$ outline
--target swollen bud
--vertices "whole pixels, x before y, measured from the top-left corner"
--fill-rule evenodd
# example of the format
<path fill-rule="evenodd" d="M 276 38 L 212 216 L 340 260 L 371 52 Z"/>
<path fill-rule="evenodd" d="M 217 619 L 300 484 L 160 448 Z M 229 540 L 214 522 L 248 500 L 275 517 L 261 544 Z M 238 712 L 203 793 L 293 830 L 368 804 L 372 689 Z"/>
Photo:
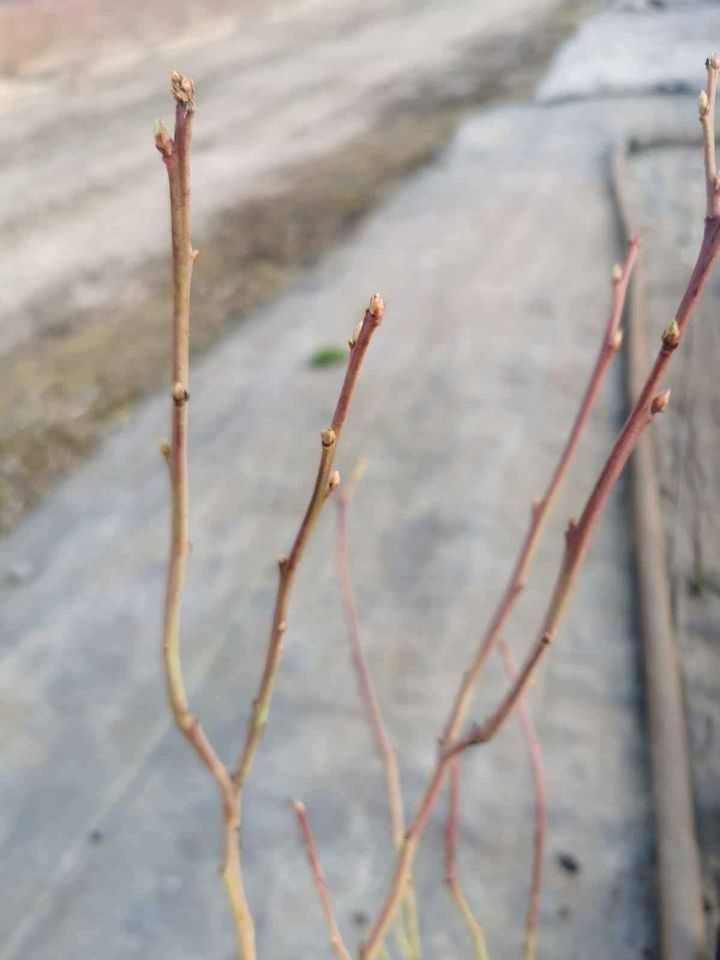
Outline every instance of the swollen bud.
<path fill-rule="evenodd" d="M 370 301 L 368 309 L 368 314 L 375 319 L 376 323 L 381 323 L 385 308 L 383 298 L 378 294 L 374 294 Z"/>
<path fill-rule="evenodd" d="M 194 99 L 194 87 L 191 79 L 174 70 L 171 76 L 171 91 L 177 102 L 184 105 L 192 110 Z"/>
<path fill-rule="evenodd" d="M 702 120 L 708 115 L 710 108 L 710 104 L 708 96 L 705 90 L 702 90 L 699 95 L 698 100 L 699 119 Z"/>
<path fill-rule="evenodd" d="M 622 329 L 618 329 L 613 334 L 610 341 L 610 345 L 614 352 L 618 352 L 622 345 L 624 337 L 624 333 Z"/>
<path fill-rule="evenodd" d="M 664 412 L 668 405 L 670 399 L 671 391 L 672 390 L 668 389 L 662 393 L 655 396 L 652 401 L 651 406 L 651 413 L 654 415 Z"/>
<path fill-rule="evenodd" d="M 154 133 L 155 146 L 162 155 L 166 159 L 172 156 L 174 144 L 167 130 L 161 121 L 156 121 Z"/>
<path fill-rule="evenodd" d="M 612 269 L 611 277 L 613 284 L 618 284 L 622 280 L 623 274 L 622 268 L 619 264 L 615 264 Z"/>

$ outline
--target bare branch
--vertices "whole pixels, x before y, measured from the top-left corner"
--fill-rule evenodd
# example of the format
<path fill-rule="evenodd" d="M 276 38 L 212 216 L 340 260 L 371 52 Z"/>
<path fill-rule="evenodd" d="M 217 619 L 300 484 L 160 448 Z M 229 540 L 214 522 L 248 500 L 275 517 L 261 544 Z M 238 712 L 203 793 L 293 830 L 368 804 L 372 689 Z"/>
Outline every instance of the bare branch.
<path fill-rule="evenodd" d="M 404 808 L 397 755 L 385 728 L 379 702 L 365 656 L 360 636 L 359 616 L 350 572 L 348 526 L 347 520 L 349 500 L 365 469 L 365 464 L 362 460 L 356 467 L 346 488 L 340 487 L 335 495 L 336 513 L 336 562 L 341 594 L 359 692 L 385 777 L 393 843 L 395 849 L 399 850 L 405 834 Z M 408 960 L 419 960 L 421 953 L 417 915 L 417 907 L 410 877 L 402 910 L 403 935 L 400 939 L 400 948 Z"/>
<path fill-rule="evenodd" d="M 526 743 L 530 760 L 534 791 L 534 832 L 530 890 L 526 924 L 524 960 L 535 960 L 537 949 L 537 935 L 540 897 L 542 882 L 547 813 L 545 778 L 541 747 L 530 715 L 524 700 L 520 700 L 516 710 Z M 500 649 L 509 679 L 513 681 L 518 673 L 507 642 L 501 637 Z"/>
<path fill-rule="evenodd" d="M 483 930 L 463 892 L 457 876 L 456 860 L 457 850 L 457 836 L 459 813 L 460 783 L 460 765 L 456 762 L 451 765 L 449 776 L 448 809 L 445 838 L 446 864 L 445 880 L 450 894 L 465 924 L 473 944 L 474 956 L 475 960 L 490 960 Z"/>
<path fill-rule="evenodd" d="M 494 736 L 520 699 L 555 635 L 568 602 L 593 532 L 607 499 L 642 433 L 657 413 L 664 409 L 668 401 L 668 392 L 657 392 L 673 353 L 679 344 L 720 250 L 720 214 L 706 217 L 703 238 L 697 260 L 674 319 L 663 335 L 660 350 L 638 398 L 607 459 L 578 522 L 571 521 L 567 531 L 565 551 L 554 589 L 537 640 L 505 697 L 484 722 L 474 726 L 466 737 L 456 740 L 447 739 L 397 858 L 390 886 L 377 918 L 361 951 L 361 960 L 373 960 L 398 907 L 420 838 L 441 785 L 449 762 L 469 746 L 486 742 Z"/>
<path fill-rule="evenodd" d="M 341 487 L 335 495 L 336 515 L 336 562 L 351 649 L 351 653 L 360 696 L 379 757 L 383 767 L 386 781 L 393 842 L 396 848 L 401 844 L 405 831 L 405 821 L 399 770 L 396 753 L 385 728 L 378 699 L 365 657 L 360 636 L 359 617 L 349 569 L 349 552 L 347 522 L 348 502 L 347 493 Z"/>
<path fill-rule="evenodd" d="M 282 640 L 287 627 L 287 615 L 291 591 L 296 570 L 320 512 L 329 494 L 339 480 L 332 472 L 335 454 L 362 362 L 373 334 L 382 321 L 385 306 L 379 295 L 373 295 L 366 311 L 359 332 L 350 345 L 350 359 L 330 427 L 321 434 L 321 457 L 315 484 L 303 519 L 288 556 L 279 561 L 279 575 L 271 631 L 262 675 L 249 720 L 245 741 L 233 778 L 236 790 L 240 794 L 247 778 L 266 725 L 275 681 L 282 653 Z"/>
<path fill-rule="evenodd" d="M 190 157 L 194 94 L 192 80 L 174 72 L 170 84 L 176 101 L 175 131 L 173 140 L 160 124 L 156 132 L 155 142 L 167 170 L 170 196 L 173 290 L 171 425 L 171 440 L 161 443 L 161 451 L 167 463 L 171 497 L 171 530 L 163 630 L 163 652 L 168 698 L 176 725 L 213 777 L 220 792 L 224 824 L 224 861 L 222 871 L 232 910 L 240 955 L 243 960 L 255 960 L 254 924 L 244 891 L 237 849 L 237 810 L 232 782 L 226 769 L 206 735 L 197 717 L 190 711 L 184 682 L 180 646 L 180 612 L 189 544 L 188 531 L 188 490 L 187 435 L 189 388 L 189 340 L 191 280 L 195 253 L 191 244 L 190 221 Z"/>
<path fill-rule="evenodd" d="M 534 555 L 540 542 L 550 508 L 570 464 L 611 360 L 622 344 L 622 333 L 620 326 L 629 283 L 637 257 L 639 245 L 637 238 L 633 238 L 629 243 L 624 263 L 613 267 L 611 308 L 596 360 L 566 443 L 543 496 L 532 504 L 530 522 L 509 580 L 483 637 L 477 653 L 470 667 L 464 674 L 444 732 L 443 743 L 446 747 L 456 736 L 465 715 L 485 662 L 499 640 L 501 631 L 527 581 Z M 454 852 L 447 845 L 446 854 L 448 869 L 446 877 L 450 891 L 463 916 L 476 944 L 477 936 L 474 927 L 479 926 L 455 877 Z M 458 759 L 452 765 L 446 844 L 454 843 L 455 825 L 451 824 L 451 819 L 456 819 L 459 790 Z"/>
<path fill-rule="evenodd" d="M 534 828 L 530 891 L 525 930 L 524 960 L 535 960 L 537 948 L 537 934 L 545 841 L 547 813 L 545 783 L 541 748 L 525 702 L 521 700 L 517 707 L 518 718 L 526 743 L 530 759 L 534 791 Z M 446 852 L 446 885 L 465 923 L 473 943 L 476 960 L 488 960 L 488 954 L 482 927 L 474 914 L 458 880 L 456 864 L 460 790 L 460 768 L 457 759 L 450 765 L 445 844 Z M 517 673 L 510 650 L 505 640 L 500 638 L 499 647 L 509 679 L 514 680 Z"/>
<path fill-rule="evenodd" d="M 336 955 L 339 960 L 352 960 L 351 956 L 344 943 L 336 921 L 324 873 L 318 858 L 316 847 L 304 804 L 298 801 L 293 801 L 292 806 L 297 818 L 306 849 L 306 853 L 314 884 L 316 888 L 330 936 L 330 943 Z"/>
<path fill-rule="evenodd" d="M 612 275 L 612 301 L 609 315 L 594 367 L 564 448 L 543 496 L 532 503 L 530 523 L 509 580 L 485 632 L 474 660 L 464 675 L 443 734 L 443 744 L 447 747 L 456 737 L 465 716 L 484 664 L 491 653 L 519 595 L 525 587 L 532 561 L 541 537 L 551 504 L 560 487 L 598 394 L 610 362 L 621 346 L 622 336 L 620 325 L 629 283 L 637 257 L 639 245 L 636 237 L 630 241 L 623 265 L 614 267 Z"/>

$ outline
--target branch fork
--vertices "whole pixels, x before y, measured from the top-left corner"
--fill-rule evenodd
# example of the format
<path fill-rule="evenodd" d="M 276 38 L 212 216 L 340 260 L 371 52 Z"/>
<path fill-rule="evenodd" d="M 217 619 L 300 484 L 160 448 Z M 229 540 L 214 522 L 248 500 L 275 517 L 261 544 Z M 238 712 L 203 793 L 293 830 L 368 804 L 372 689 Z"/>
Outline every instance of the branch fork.
<path fill-rule="evenodd" d="M 278 563 L 279 582 L 266 663 L 250 717 L 245 745 L 234 775 L 229 772 L 206 735 L 197 716 L 189 708 L 183 674 L 180 647 L 180 613 L 187 557 L 189 552 L 187 434 L 189 390 L 189 347 L 190 295 L 193 265 L 198 255 L 191 242 L 190 217 L 190 150 L 195 98 L 192 80 L 175 71 L 171 77 L 171 88 L 176 104 L 174 137 L 160 124 L 156 125 L 155 144 L 165 166 L 169 183 L 172 248 L 173 304 L 171 367 L 171 437 L 159 447 L 168 467 L 171 499 L 171 528 L 163 632 L 163 651 L 168 699 L 175 723 L 210 773 L 219 789 L 224 827 L 224 854 L 220 871 L 230 900 L 240 960 L 255 960 L 256 954 L 253 918 L 243 887 L 239 843 L 241 792 L 265 726 L 287 624 L 287 611 L 293 577 L 322 505 L 340 481 L 339 473 L 331 468 L 359 371 L 371 337 L 383 318 L 384 304 L 378 295 L 373 296 L 351 348 L 350 359 L 330 428 L 322 432 L 320 464 L 311 499 L 289 555 Z"/>

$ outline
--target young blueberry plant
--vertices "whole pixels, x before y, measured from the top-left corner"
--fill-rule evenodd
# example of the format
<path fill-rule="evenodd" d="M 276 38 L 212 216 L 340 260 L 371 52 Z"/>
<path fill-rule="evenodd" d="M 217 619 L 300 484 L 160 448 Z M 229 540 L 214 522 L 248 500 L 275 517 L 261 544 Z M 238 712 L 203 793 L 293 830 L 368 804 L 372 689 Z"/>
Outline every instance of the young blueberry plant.
<path fill-rule="evenodd" d="M 720 178 L 717 174 L 714 117 L 719 61 L 715 55 L 706 61 L 707 81 L 698 103 L 702 130 L 707 204 L 703 237 L 697 259 L 675 315 L 662 335 L 658 354 L 578 518 L 568 521 L 561 563 L 540 629 L 523 662 L 516 668 L 502 635 L 517 599 L 524 588 L 549 510 L 570 464 L 607 369 L 623 340 L 620 325 L 626 294 L 638 252 L 637 239 L 630 242 L 624 263 L 613 270 L 611 311 L 595 364 L 562 454 L 543 494 L 532 503 L 528 528 L 506 586 L 460 681 L 443 730 L 435 763 L 412 816 L 407 819 L 395 749 L 386 730 L 360 639 L 359 616 L 350 579 L 347 516 L 351 493 L 359 474 L 343 489 L 334 463 L 357 379 L 371 339 L 383 319 L 384 302 L 375 294 L 350 339 L 346 370 L 330 423 L 320 436 L 319 464 L 306 508 L 287 555 L 279 560 L 277 588 L 263 667 L 242 744 L 234 767 L 223 762 L 189 705 L 184 683 L 180 641 L 180 613 L 189 545 L 187 428 L 190 399 L 189 353 L 191 280 L 197 252 L 191 244 L 190 157 L 196 94 L 191 80 L 176 72 L 170 77 L 176 112 L 173 136 L 160 124 L 154 140 L 166 168 L 170 198 L 173 292 L 170 404 L 170 439 L 162 444 L 170 486 L 170 535 L 163 631 L 163 654 L 168 700 L 175 723 L 209 773 L 218 788 L 223 828 L 223 859 L 221 871 L 231 909 L 240 960 L 256 960 L 253 914 L 244 889 L 240 845 L 242 796 L 268 721 L 275 683 L 281 662 L 295 575 L 324 504 L 334 495 L 337 509 L 337 569 L 360 696 L 384 772 L 395 863 L 386 891 L 357 960 L 388 956 L 387 937 L 391 927 L 404 960 L 421 960 L 421 943 L 412 875 L 414 861 L 428 818 L 448 778 L 449 802 L 446 826 L 446 883 L 468 927 L 476 960 L 488 960 L 482 927 L 461 887 L 456 868 L 461 757 L 472 747 L 489 742 L 517 707 L 529 753 L 535 792 L 535 826 L 529 901 L 525 924 L 525 959 L 535 958 L 545 829 L 545 791 L 539 742 L 521 699 L 556 636 L 605 504 L 645 428 L 666 408 L 671 394 L 662 382 L 720 251 Z M 305 807 L 298 800 L 293 804 L 328 930 L 330 945 L 338 960 L 352 960 L 335 916 Z M 508 689 L 484 721 L 463 727 L 485 662 L 494 651 L 502 653 L 508 679 Z"/>

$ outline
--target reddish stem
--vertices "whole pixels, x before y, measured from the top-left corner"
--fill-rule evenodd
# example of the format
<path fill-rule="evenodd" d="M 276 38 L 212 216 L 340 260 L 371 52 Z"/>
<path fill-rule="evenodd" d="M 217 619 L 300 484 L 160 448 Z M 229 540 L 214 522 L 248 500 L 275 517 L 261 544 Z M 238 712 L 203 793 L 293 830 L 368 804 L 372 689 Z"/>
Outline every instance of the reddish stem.
<path fill-rule="evenodd" d="M 660 351 L 637 401 L 613 447 L 578 522 L 571 522 L 566 533 L 566 548 L 558 576 L 538 638 L 510 689 L 494 712 L 481 724 L 475 725 L 468 736 L 450 743 L 440 755 L 398 857 L 388 893 L 361 953 L 362 960 L 372 960 L 378 953 L 386 930 L 399 904 L 421 835 L 443 780 L 447 764 L 469 746 L 486 742 L 494 736 L 519 700 L 555 635 L 575 582 L 593 530 L 610 493 L 642 432 L 656 414 L 664 410 L 669 399 L 669 391 L 658 395 L 659 384 L 673 353 L 680 341 L 720 249 L 720 217 L 707 217 L 705 223 L 704 236 L 697 260 L 675 318 L 663 335 Z"/>
<path fill-rule="evenodd" d="M 534 960 L 536 953 L 537 935 L 547 820 L 547 810 L 545 777 L 541 746 L 528 710 L 525 701 L 521 699 L 517 708 L 517 715 L 527 746 L 531 767 L 534 791 L 534 817 L 533 850 L 529 899 L 526 921 L 525 946 L 525 960 Z M 501 638 L 499 647 L 509 679 L 513 681 L 518 673 L 507 642 Z"/>
<path fill-rule="evenodd" d="M 612 303 L 606 328 L 591 375 L 564 448 L 543 496 L 532 504 L 530 524 L 505 589 L 485 632 L 474 660 L 464 675 L 444 731 L 443 742 L 447 747 L 457 736 L 484 664 L 496 645 L 501 631 L 507 620 L 519 595 L 525 587 L 531 563 L 539 542 L 551 504 L 563 480 L 599 391 L 608 366 L 621 344 L 622 338 L 619 328 L 629 283 L 638 254 L 639 244 L 637 238 L 631 238 L 623 266 L 613 271 Z"/>
<path fill-rule="evenodd" d="M 337 475 L 332 473 L 334 457 L 361 366 L 372 336 L 382 321 L 384 306 L 380 297 L 374 294 L 366 311 L 357 336 L 350 343 L 350 358 L 330 428 L 321 434 L 322 445 L 320 462 L 314 487 L 304 516 L 293 542 L 289 555 L 279 561 L 279 576 L 270 634 L 262 675 L 249 720 L 244 744 L 233 777 L 236 790 L 240 794 L 248 776 L 266 725 L 275 681 L 281 658 L 291 591 L 297 567 L 324 503 L 338 480 Z"/>
<path fill-rule="evenodd" d="M 348 496 L 341 485 L 335 495 L 336 511 L 336 559 L 342 599 L 351 647 L 351 653 L 361 699 L 385 774 L 394 845 L 399 848 L 405 833 L 405 823 L 398 764 L 396 754 L 385 728 L 379 703 L 365 657 L 360 637 L 359 618 L 349 568 L 349 552 L 347 522 Z"/>
<path fill-rule="evenodd" d="M 292 805 L 297 818 L 305 846 L 308 861 L 314 883 L 329 932 L 331 945 L 339 960 L 352 960 L 351 956 L 345 945 L 337 924 L 326 881 L 318 856 L 316 846 L 309 822 L 304 804 L 295 800 Z"/>

